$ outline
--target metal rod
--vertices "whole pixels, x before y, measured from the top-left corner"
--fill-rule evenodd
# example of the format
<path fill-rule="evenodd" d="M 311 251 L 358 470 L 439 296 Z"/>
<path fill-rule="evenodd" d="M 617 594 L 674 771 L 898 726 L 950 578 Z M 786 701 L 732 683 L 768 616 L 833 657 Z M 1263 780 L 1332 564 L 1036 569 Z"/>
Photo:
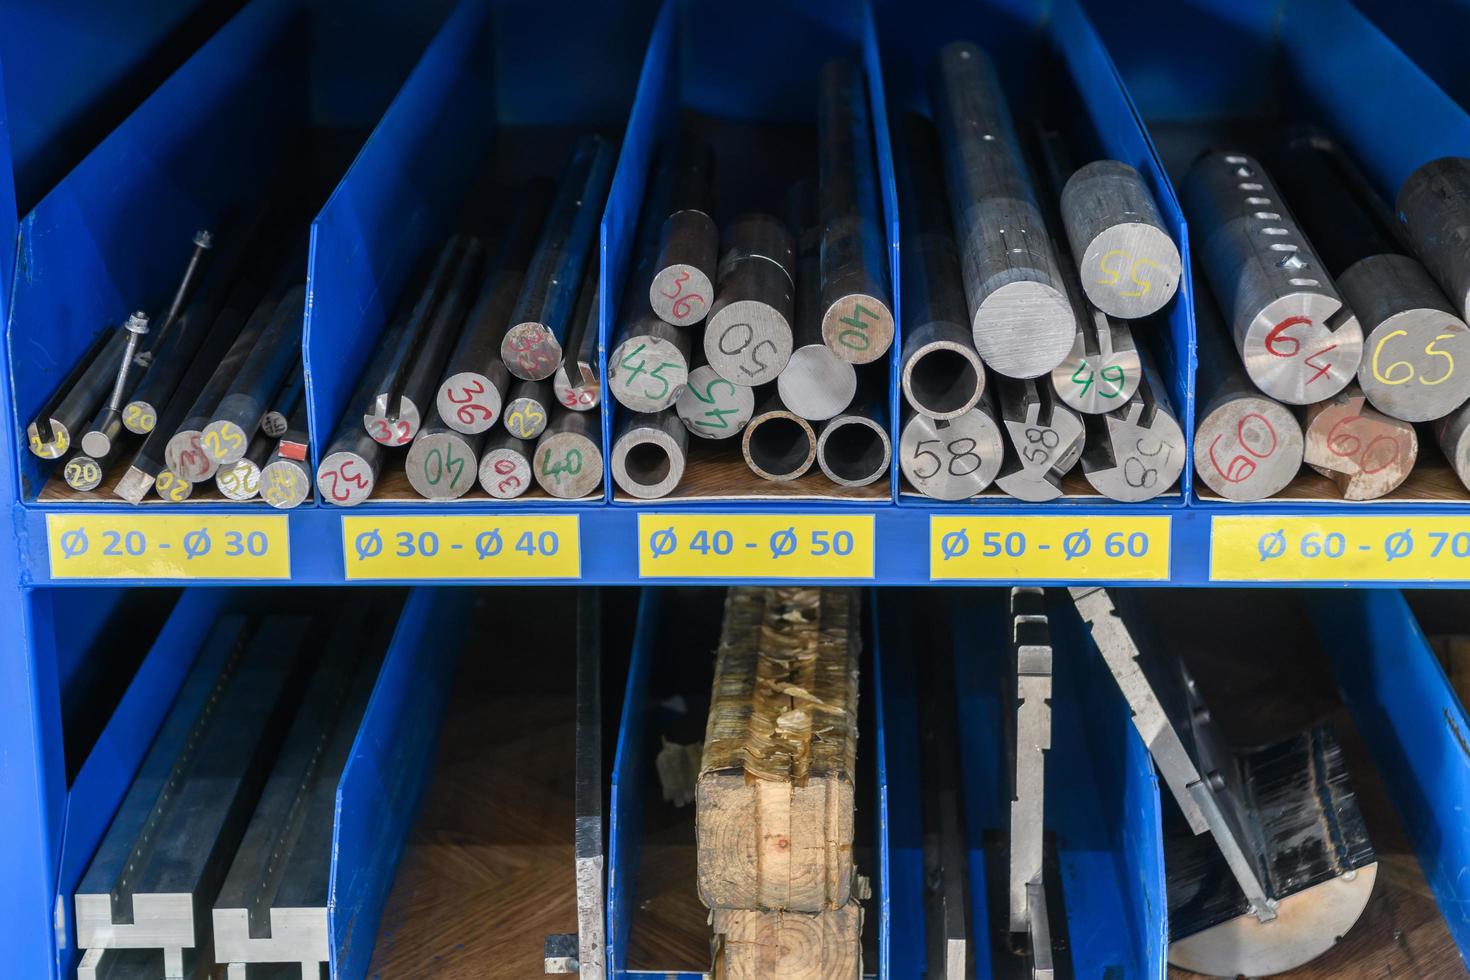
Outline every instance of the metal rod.
<path fill-rule="evenodd" d="M 892 345 L 894 334 L 888 255 L 881 211 L 865 80 L 862 70 L 852 61 L 832 61 L 824 65 L 820 74 L 817 118 L 820 198 L 820 274 L 821 336 L 838 357 L 849 363 L 869 363 L 883 356 Z"/>
<path fill-rule="evenodd" d="M 1084 416 L 1087 433 L 1082 465 L 1085 476 L 1094 489 L 1111 499 L 1129 502 L 1150 500 L 1174 487 L 1187 460 L 1183 433 L 1173 412 L 1167 391 L 1148 351 L 1140 347 L 1142 371 L 1138 392 L 1123 407 L 1105 414 Z"/>
<path fill-rule="evenodd" d="M 513 499 L 523 494 L 532 485 L 533 477 L 531 462 L 534 447 L 530 442 L 517 438 L 505 430 L 497 430 L 487 436 L 479 463 L 479 478 L 482 488 L 492 497 L 498 499 Z"/>
<path fill-rule="evenodd" d="M 663 221 L 648 291 L 648 303 L 655 315 L 673 326 L 690 327 L 702 321 L 708 312 L 714 295 L 714 281 L 719 255 L 719 230 L 714 220 L 713 202 L 716 161 L 710 145 L 699 137 L 685 133 L 680 135 L 669 214 Z"/>
<path fill-rule="evenodd" d="M 105 475 L 104 462 L 81 452 L 77 452 L 67 460 L 63 468 L 63 478 L 68 486 L 77 491 L 93 491 L 100 485 Z"/>
<path fill-rule="evenodd" d="M 814 464 L 816 456 L 816 434 L 811 424 L 785 407 L 778 392 L 771 391 L 742 433 L 742 455 L 752 472 L 764 479 L 777 482 L 794 480 L 804 475 Z"/>
<path fill-rule="evenodd" d="M 506 409 L 504 415 L 504 428 L 519 439 L 534 440 L 546 429 L 552 409 L 552 390 L 550 385 L 543 381 L 517 381 L 510 389 L 506 398 Z"/>
<path fill-rule="evenodd" d="M 312 481 L 309 466 L 309 443 L 307 407 L 303 398 L 292 412 L 286 432 L 282 434 L 261 472 L 260 481 L 260 496 L 272 507 L 278 509 L 291 509 L 301 504 L 311 493 Z"/>
<path fill-rule="evenodd" d="M 666 496 L 677 488 L 685 470 L 689 434 L 675 412 L 666 410 L 655 414 L 627 412 L 622 415 L 611 455 L 612 476 L 619 488 L 634 497 L 652 499 Z"/>
<path fill-rule="evenodd" d="M 1043 948 L 1031 947 L 1032 923 L 1038 915 L 1045 921 L 1043 878 L 1046 755 L 1051 747 L 1051 710 L 1053 655 L 1044 591 L 1038 588 L 1012 588 L 1010 595 L 1010 672 L 1013 678 L 1008 685 L 1011 703 L 1007 706 L 1013 738 L 1014 757 L 1010 783 L 1008 877 L 1008 922 L 1011 935 L 1026 934 L 1028 950 L 1034 960 L 1051 958 L 1049 935 Z"/>
<path fill-rule="evenodd" d="M 765 214 L 748 214 L 737 217 L 725 231 L 725 245 L 717 277 L 716 298 L 707 320 L 703 343 L 708 362 L 723 378 L 752 387 L 775 380 L 789 360 L 793 346 L 794 290 L 795 279 L 794 244 L 790 231 L 775 217 Z"/>
<path fill-rule="evenodd" d="M 502 341 L 501 356 L 511 374 L 526 381 L 549 379 L 563 359 L 565 335 L 577 302 L 577 291 L 587 261 L 600 261 L 595 242 L 616 155 L 610 141 L 589 134 L 580 138 L 560 181 L 556 195 Z"/>
<path fill-rule="evenodd" d="M 1263 392 L 1284 403 L 1298 405 L 1319 401 L 1341 390 L 1356 375 L 1364 347 L 1360 322 L 1345 302 L 1263 166 L 1251 157 L 1234 151 L 1207 153 L 1192 166 L 1182 187 L 1182 202 L 1198 243 L 1204 271 L 1225 317 L 1248 376 Z"/>
<path fill-rule="evenodd" d="M 484 440 L 483 434 L 464 434 L 449 427 L 440 417 L 436 406 L 430 410 L 430 417 L 419 430 L 407 453 L 406 472 L 410 484 L 421 497 L 434 500 L 452 500 L 461 497 L 475 485 L 479 470 L 480 447 Z"/>
<path fill-rule="evenodd" d="M 301 340 L 306 304 L 306 287 L 303 282 L 288 290 L 276 306 L 266 326 L 260 333 L 253 347 L 230 382 L 227 392 L 213 410 L 211 420 L 203 429 L 199 442 L 216 466 L 236 462 L 248 451 L 251 438 L 259 430 L 270 401 L 282 386 L 293 366 L 301 358 Z"/>
<path fill-rule="evenodd" d="M 130 315 L 124 324 L 123 328 L 127 335 L 126 345 L 120 360 L 109 398 L 106 404 L 111 413 L 120 415 L 124 394 L 141 339 L 148 331 L 149 318 L 140 310 Z"/>
<path fill-rule="evenodd" d="M 1063 495 L 1063 480 L 1081 458 L 1086 440 L 1086 429 L 1080 415 L 1058 399 L 1048 379 L 1019 380 L 1001 377 L 995 380 L 995 399 L 1009 450 L 995 482 L 998 487 L 1012 497 L 1032 502 L 1055 500 Z"/>
<path fill-rule="evenodd" d="M 690 433 L 701 438 L 714 440 L 725 439 L 741 433 L 754 413 L 754 388 L 737 384 L 722 377 L 707 363 L 702 344 L 695 344 L 692 355 L 694 367 L 690 373 L 686 389 L 677 402 L 676 409 L 681 420 Z"/>
<path fill-rule="evenodd" d="M 392 376 L 393 382 L 389 387 L 380 389 L 370 411 L 363 416 L 363 425 L 372 438 L 386 446 L 403 446 L 412 441 L 437 394 L 447 358 L 458 337 L 470 298 L 471 285 L 481 274 L 484 250 L 479 240 L 471 237 L 456 236 L 460 243 L 444 276 L 435 276 L 430 285 L 434 295 L 424 310 L 420 329 L 414 331 L 412 318 L 405 344 L 411 347 Z M 416 306 L 413 316 L 417 317 L 421 308 Z"/>
<path fill-rule="evenodd" d="M 1004 458 L 1003 437 L 993 403 L 992 386 L 988 386 L 974 408 L 951 419 L 940 420 L 909 410 L 900 432 L 899 451 L 900 469 L 910 485 L 924 495 L 941 500 L 962 500 L 978 495 L 994 481 Z"/>
<path fill-rule="evenodd" d="M 160 499 L 170 503 L 180 503 L 190 498 L 193 488 L 193 484 L 165 468 L 160 470 L 152 481 L 152 488 Z M 147 488 L 142 492 L 146 496 Z M 130 467 L 129 474 L 134 471 Z M 141 501 L 130 501 L 136 503 Z M 115 490 L 120 496 L 120 492 Z"/>
<path fill-rule="evenodd" d="M 466 319 L 458 344 L 451 355 L 435 399 L 441 419 L 454 430 L 469 434 L 487 432 L 500 417 L 510 376 L 500 356 L 501 344 L 554 190 L 549 180 L 531 180 L 517 191 L 519 203 L 509 223 L 493 270 L 484 283 Z"/>
<path fill-rule="evenodd" d="M 1182 266 L 1179 248 L 1165 229 L 1154 198 L 1139 171 L 1118 160 L 1100 160 L 1088 163 L 1070 175 L 1060 189 L 1061 216 L 1087 301 L 1107 316 L 1130 320 L 1148 316 L 1162 309 L 1177 292 Z"/>
<path fill-rule="evenodd" d="M 304 398 L 305 390 L 304 367 L 299 357 L 281 389 L 268 404 L 270 406 L 261 418 L 260 432 L 277 439 L 284 435 L 290 426 L 291 417 Z"/>
<path fill-rule="evenodd" d="M 1402 245 L 1385 203 L 1378 199 L 1346 154 L 1322 133 L 1306 129 L 1285 140 L 1279 179 L 1306 229 L 1310 233 L 1345 300 L 1356 315 L 1364 333 L 1363 357 L 1357 380 L 1369 402 L 1381 412 L 1417 423 L 1443 417 L 1470 398 L 1470 370 L 1457 370 L 1457 365 L 1470 364 L 1470 331 L 1424 267 Z"/>
<path fill-rule="evenodd" d="M 600 262 L 588 261 L 577 305 L 567 339 L 568 353 L 553 375 L 552 386 L 557 405 L 576 411 L 591 411 L 601 404 L 598 357 L 600 324 Z"/>
<path fill-rule="evenodd" d="M 538 485 L 550 495 L 564 499 L 579 499 L 592 493 L 601 485 L 603 461 L 600 443 L 600 419 L 587 413 L 556 410 L 536 443 L 532 464 L 533 474 Z"/>
<path fill-rule="evenodd" d="M 777 379 L 777 389 L 786 408 L 809 421 L 827 421 L 847 409 L 857 392 L 857 372 L 854 363 L 843 359 L 824 340 L 821 262 L 823 236 L 818 225 L 797 223 L 798 236 L 796 316 L 791 357 Z M 810 197 L 797 191 L 797 197 Z"/>
<path fill-rule="evenodd" d="M 1298 473 L 1303 462 L 1304 436 L 1294 411 L 1262 393 L 1247 377 L 1233 348 L 1213 298 L 1198 274 L 1193 289 L 1198 369 L 1196 377 L 1197 419 L 1193 456 L 1195 471 L 1210 490 L 1232 501 L 1249 501 L 1269 498 L 1284 489 Z"/>
<path fill-rule="evenodd" d="M 991 61 L 974 43 L 954 42 L 940 49 L 930 93 L 934 104 L 976 349 L 988 367 L 1008 377 L 1032 378 L 1050 372 L 1070 351 L 1075 332 L 1075 323 L 1004 94 Z"/>
<path fill-rule="evenodd" d="M 985 382 L 984 366 L 976 350 L 963 288 L 960 259 L 945 193 L 938 138 L 930 121 L 911 111 L 899 117 L 899 139 L 895 156 L 901 216 L 902 244 L 903 335 L 901 385 L 909 407 L 934 419 L 953 419 L 972 409 L 979 401 Z"/>
<path fill-rule="evenodd" d="M 82 428 L 104 403 L 111 383 L 115 364 L 126 344 L 126 330 L 118 329 L 100 331 L 87 351 L 53 394 L 51 399 L 27 427 L 27 440 L 31 453 L 43 459 L 58 459 L 72 448 L 73 439 L 79 440 Z"/>
<path fill-rule="evenodd" d="M 214 245 L 214 234 L 206 228 L 195 232 L 192 241 L 194 247 L 173 297 L 149 347 L 149 351 L 158 351 L 175 327 L 207 268 Z"/>
<path fill-rule="evenodd" d="M 1410 175 L 1398 192 L 1396 204 L 1399 218 L 1416 253 L 1448 296 L 1463 320 L 1470 323 L 1470 160 L 1462 157 L 1445 157 L 1425 163 Z"/>
<path fill-rule="evenodd" d="M 1470 490 L 1470 402 L 1435 423 L 1434 428 L 1437 441 L 1444 455 L 1463 485 Z"/>
<path fill-rule="evenodd" d="M 221 464 L 214 477 L 215 484 L 220 493 L 228 499 L 241 502 L 253 499 L 260 493 L 263 468 L 270 458 L 277 444 L 277 439 L 258 431 L 251 440 L 246 453 L 237 461 Z"/>
<path fill-rule="evenodd" d="M 622 321 L 617 342 L 608 359 L 608 389 L 618 403 L 634 412 L 651 413 L 661 411 L 673 405 L 682 394 L 687 384 L 694 332 L 670 324 L 646 309 Z"/>
<path fill-rule="evenodd" d="M 892 448 L 888 428 L 888 399 L 886 384 L 879 382 L 869 382 L 850 408 L 827 421 L 821 428 L 816 445 L 816 460 L 821 471 L 836 484 L 849 487 L 867 486 L 887 475 L 892 457 Z"/>
<path fill-rule="evenodd" d="M 1341 492 L 1344 500 L 1377 500 L 1398 488 L 1409 476 L 1417 460 L 1418 438 L 1413 425 L 1383 414 L 1367 404 L 1363 391 L 1354 383 L 1331 398 L 1305 408 L 1303 419 L 1305 434 L 1304 459 L 1316 472 L 1331 479 Z"/>
<path fill-rule="evenodd" d="M 215 411 L 275 313 L 278 304 L 275 298 L 266 298 L 258 305 L 235 337 L 226 354 L 219 359 L 214 370 L 187 409 L 184 416 L 167 440 L 164 450 L 164 463 L 176 474 L 193 483 L 199 483 L 213 477 L 219 463 L 205 448 L 202 442 L 203 429 L 215 418 Z"/>

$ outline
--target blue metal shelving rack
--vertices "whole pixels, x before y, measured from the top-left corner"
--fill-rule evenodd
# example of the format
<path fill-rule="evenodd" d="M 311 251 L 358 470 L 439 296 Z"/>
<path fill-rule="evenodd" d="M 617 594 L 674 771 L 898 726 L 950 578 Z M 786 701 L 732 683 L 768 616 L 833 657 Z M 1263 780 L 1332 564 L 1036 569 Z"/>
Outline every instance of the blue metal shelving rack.
<path fill-rule="evenodd" d="M 175 0 L 110 36 L 109 56 L 71 61 L 64 98 L 48 104 L 48 48 L 68 43 L 65 23 L 0 16 L 0 237 L 0 310 L 1 431 L 15 434 L 97 328 L 133 298 L 165 292 L 190 231 L 248 197 L 298 126 L 372 130 L 312 226 L 304 355 L 315 444 L 334 429 L 356 375 L 420 252 L 450 227 L 485 155 L 524 136 L 595 128 L 622 137 L 622 153 L 601 229 L 603 351 L 607 349 L 645 176 L 656 145 L 686 109 L 752 123 L 809 119 L 816 92 L 813 50 L 850 53 L 868 67 L 871 98 L 891 109 L 923 104 L 922 64 L 941 41 L 970 36 L 996 51 L 1011 92 L 1055 85 L 1078 96 L 1078 124 L 1102 153 L 1131 161 L 1151 180 L 1169 225 L 1186 241 L 1186 226 L 1150 133 L 1167 126 L 1303 111 L 1339 132 L 1386 195 L 1423 159 L 1470 152 L 1470 115 L 1430 78 L 1454 86 L 1425 31 L 1402 35 L 1427 72 L 1346 0 L 1161 0 L 1141 19 L 1092 0 L 926 0 L 921 11 L 899 0 L 770 0 L 734 5 L 698 0 L 534 3 L 440 0 L 379 29 L 378 45 L 408 59 L 384 92 L 385 63 L 357 64 L 355 44 L 372 44 L 371 29 L 318 3 L 253 0 L 133 102 L 76 160 L 50 152 L 60 132 L 76 145 L 78 109 L 138 82 L 138 66 L 201 16 L 199 0 Z M 68 791 L 51 653 L 63 645 L 49 597 L 77 587 L 107 608 L 134 586 L 542 581 L 613 584 L 812 580 L 888 585 L 1108 582 L 1174 585 L 1465 586 L 1470 574 L 1470 502 L 1387 502 L 1354 506 L 1278 501 L 1229 506 L 1199 497 L 1187 466 L 1179 492 L 1139 506 L 1076 498 L 1041 507 L 995 498 L 954 506 L 901 495 L 895 472 L 891 501 L 642 502 L 377 503 L 345 511 L 317 501 L 282 516 L 251 506 L 201 504 L 167 511 L 210 530 L 214 549 L 243 520 L 270 520 L 270 577 L 221 553 L 190 568 L 183 527 L 162 527 L 155 509 L 37 502 L 46 472 L 12 434 L 0 454 L 0 497 L 14 545 L 0 547 L 0 830 L 0 936 L 17 976 L 49 977 L 65 959 L 54 938 Z M 1395 592 L 1361 597 L 1375 644 L 1341 663 L 1343 688 L 1390 743 L 1439 749 L 1445 733 L 1411 723 L 1415 695 L 1445 697 L 1443 677 L 1419 661 L 1411 681 L 1378 697 L 1357 672 L 1382 668 L 1383 645 L 1416 635 L 1410 614 Z M 1400 767 L 1421 794 L 1411 827 L 1436 836 L 1420 853 L 1444 909 L 1470 902 L 1470 888 L 1442 871 L 1459 858 L 1439 821 L 1470 789 L 1425 767 Z M 1156 331 L 1181 425 L 1193 430 L 1193 318 L 1187 283 Z M 899 240 L 884 113 L 875 113 L 897 305 Z M 731 531 L 734 556 L 695 548 L 721 529 Z M 203 145 L 215 155 L 206 177 L 191 167 Z M 533 547 L 553 527 L 560 559 Z M 118 561 L 94 565 L 113 532 Z M 1463 948 L 1470 940 L 1463 914 L 1450 924 Z M 533 549 L 518 558 L 514 544 L 529 530 Z M 1387 25 L 1389 5 L 1362 0 Z M 481 545 L 494 530 L 503 544 L 492 555 Z M 437 554 L 423 557 L 423 533 L 432 534 Z M 139 554 L 131 555 L 126 530 L 139 531 Z M 390 562 L 407 532 L 411 554 Z"/>

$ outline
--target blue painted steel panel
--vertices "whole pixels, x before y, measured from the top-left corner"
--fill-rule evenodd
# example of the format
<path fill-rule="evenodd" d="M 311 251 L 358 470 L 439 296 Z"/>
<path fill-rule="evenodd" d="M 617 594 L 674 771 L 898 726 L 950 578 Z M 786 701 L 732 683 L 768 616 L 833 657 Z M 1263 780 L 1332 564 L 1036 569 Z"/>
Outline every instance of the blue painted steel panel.
<path fill-rule="evenodd" d="M 1393 590 L 1346 594 L 1309 593 L 1305 598 L 1322 646 L 1333 658 L 1337 681 L 1358 730 L 1395 805 L 1462 959 L 1470 965 L 1470 796 L 1470 714 L 1454 692 L 1401 593 Z"/>
<path fill-rule="evenodd" d="M 627 960 L 642 839 L 642 796 L 649 776 L 647 763 L 650 755 L 645 737 L 649 708 L 646 693 L 653 660 L 654 635 L 662 618 L 663 594 L 659 589 L 645 589 L 641 597 L 622 706 L 610 788 L 607 881 L 606 963 L 609 977 L 616 978 L 627 974 Z"/>
<path fill-rule="evenodd" d="M 291 97 L 303 85 L 300 4 L 294 0 L 262 0 L 241 12 L 22 219 L 8 337 L 10 372 L 18 414 L 28 422 L 97 333 L 138 306 L 156 310 L 168 300 L 191 247 L 194 230 L 212 225 L 257 194 L 301 124 L 290 112 L 302 109 L 302 100 Z M 6 452 L 18 454 L 23 497 L 34 495 L 44 481 L 45 464 L 27 451 L 19 419 Z"/>
<path fill-rule="evenodd" d="M 78 951 L 75 946 L 74 892 L 176 696 L 199 655 L 202 644 L 230 595 L 220 589 L 196 589 L 185 593 L 168 618 L 67 793 L 56 889 L 56 970 L 67 977 L 75 967 Z"/>
<path fill-rule="evenodd" d="M 1418 0 L 1410 5 L 1394 0 L 1352 0 L 1355 6 L 1372 21 L 1440 87 L 1463 107 L 1470 110 L 1470 71 L 1464 58 L 1464 41 L 1470 34 L 1470 3 L 1465 0 Z"/>
<path fill-rule="evenodd" d="M 413 590 L 403 608 L 337 789 L 332 852 L 329 915 L 332 977 L 357 978 L 366 976 L 377 934 L 378 922 L 432 765 L 433 750 L 468 625 L 474 597 L 472 590 L 447 587 Z"/>
<path fill-rule="evenodd" d="M 308 302 L 304 332 L 309 424 L 318 437 L 312 440 L 313 469 L 333 433 L 372 348 L 421 254 L 433 243 L 443 239 L 492 139 L 494 128 L 490 52 L 490 5 L 488 0 L 463 0 L 441 29 L 312 225 Z"/>
<path fill-rule="evenodd" d="M 9 298 L 15 266 L 15 253 L 18 230 L 18 216 L 12 154 L 12 143 L 3 75 L 0 71 L 0 324 L 9 323 Z"/>

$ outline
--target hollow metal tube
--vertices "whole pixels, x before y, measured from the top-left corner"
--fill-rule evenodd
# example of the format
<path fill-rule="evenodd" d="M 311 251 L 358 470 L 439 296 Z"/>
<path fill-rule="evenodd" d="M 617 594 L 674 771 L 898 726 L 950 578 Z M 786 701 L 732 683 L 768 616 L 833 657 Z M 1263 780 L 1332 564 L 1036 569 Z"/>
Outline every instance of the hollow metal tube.
<path fill-rule="evenodd" d="M 888 401 L 886 385 L 872 378 L 865 380 L 864 388 L 851 406 L 822 425 L 816 444 L 816 460 L 821 471 L 836 484 L 849 487 L 861 487 L 874 483 L 888 473 L 892 457 L 891 440 L 888 431 Z"/>
<path fill-rule="evenodd" d="M 627 412 L 622 415 L 610 458 L 613 478 L 618 487 L 629 495 L 643 499 L 653 499 L 667 496 L 678 487 L 685 470 L 689 434 L 674 411 L 666 410 L 655 414 Z"/>
<path fill-rule="evenodd" d="M 816 461 L 816 434 L 811 424 L 785 407 L 778 392 L 771 392 L 753 416 L 742 434 L 742 455 L 752 472 L 764 479 L 777 482 L 794 480 L 804 475 Z"/>

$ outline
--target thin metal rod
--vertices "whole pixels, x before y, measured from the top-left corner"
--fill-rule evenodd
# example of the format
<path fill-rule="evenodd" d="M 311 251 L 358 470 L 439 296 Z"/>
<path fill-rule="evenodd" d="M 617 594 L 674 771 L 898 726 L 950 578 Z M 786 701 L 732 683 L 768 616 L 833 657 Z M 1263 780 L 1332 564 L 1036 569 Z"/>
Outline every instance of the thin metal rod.
<path fill-rule="evenodd" d="M 149 346 L 149 351 L 156 351 L 169 337 L 209 265 L 215 243 L 213 233 L 205 228 L 195 232 L 192 242 L 194 247 L 169 306 Z"/>
<path fill-rule="evenodd" d="M 230 382 L 228 389 L 212 412 L 212 418 L 202 430 L 200 444 L 217 466 L 237 462 L 248 451 L 251 438 L 259 430 L 272 398 L 281 388 L 292 368 L 301 359 L 301 341 L 306 305 L 306 286 L 302 282 L 291 289 L 282 297 L 249 353 Z"/>
<path fill-rule="evenodd" d="M 84 425 L 104 403 L 111 382 L 115 364 L 126 344 L 126 331 L 119 328 L 102 330 L 94 339 L 86 352 L 27 428 L 28 445 L 33 454 L 43 459 L 58 459 L 69 451 L 74 440 L 79 440 Z"/>
<path fill-rule="evenodd" d="M 507 393 L 504 417 L 504 428 L 519 439 L 534 440 L 546 429 L 551 415 L 553 403 L 553 393 L 550 385 L 544 381 L 517 381 Z"/>
<path fill-rule="evenodd" d="M 556 403 L 565 408 L 578 411 L 591 411 L 601 404 L 601 385 L 598 379 L 599 366 L 598 359 L 600 320 L 600 263 L 588 261 L 573 321 L 567 340 L 568 353 L 553 375 L 552 384 Z"/>

